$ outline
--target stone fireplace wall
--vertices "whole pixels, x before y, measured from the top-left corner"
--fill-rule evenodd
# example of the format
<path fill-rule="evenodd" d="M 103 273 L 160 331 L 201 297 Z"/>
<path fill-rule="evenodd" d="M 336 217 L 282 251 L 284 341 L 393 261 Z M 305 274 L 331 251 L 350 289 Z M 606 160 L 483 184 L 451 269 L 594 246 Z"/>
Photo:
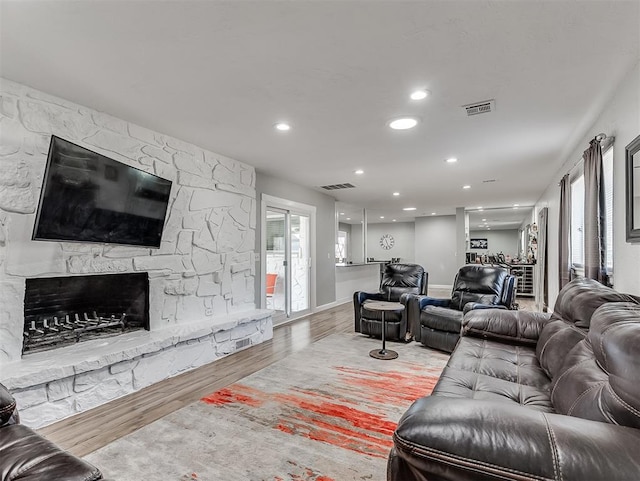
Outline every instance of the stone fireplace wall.
<path fill-rule="evenodd" d="M 99 273 L 148 272 L 150 279 L 150 326 L 152 331 L 222 317 L 254 308 L 254 257 L 256 213 L 255 172 L 253 167 L 187 143 L 90 109 L 0 78 L 0 364 L 21 359 L 25 278 Z M 173 181 L 170 204 L 160 249 L 76 243 L 31 241 L 51 133 L 124 163 Z"/>

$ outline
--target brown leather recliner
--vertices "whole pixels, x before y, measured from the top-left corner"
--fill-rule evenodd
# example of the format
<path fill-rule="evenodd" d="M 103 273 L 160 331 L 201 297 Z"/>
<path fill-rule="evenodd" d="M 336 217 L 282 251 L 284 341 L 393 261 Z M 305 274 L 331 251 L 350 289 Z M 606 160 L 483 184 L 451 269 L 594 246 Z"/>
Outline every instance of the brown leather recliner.
<path fill-rule="evenodd" d="M 0 384 L 0 480 L 33 481 L 45 480 L 50 481 L 91 481 L 103 479 L 101 472 L 89 463 L 61 449 L 26 426 L 19 424 L 19 418 L 15 401 L 5 386 Z"/>
<path fill-rule="evenodd" d="M 394 446 L 389 458 L 387 479 L 391 481 L 460 480 L 640 480 L 640 303 L 638 298 L 620 293 L 585 278 L 572 281 L 560 292 L 552 315 L 532 312 L 491 310 L 470 312 L 464 318 L 461 338 L 431 395 L 416 401 L 402 417 L 394 434 Z"/>
<path fill-rule="evenodd" d="M 382 334 L 381 311 L 367 309 L 367 301 L 380 301 L 397 302 L 406 304 L 409 295 L 419 295 L 427 293 L 428 283 L 428 274 L 421 265 L 413 264 L 395 263 L 397 264 L 386 264 L 381 279 L 379 292 L 371 293 L 357 290 L 354 294 L 354 331 L 380 338 Z M 389 312 L 385 313 L 386 338 L 393 340 L 403 340 L 408 330 L 407 314 L 406 309 L 401 312 Z"/>

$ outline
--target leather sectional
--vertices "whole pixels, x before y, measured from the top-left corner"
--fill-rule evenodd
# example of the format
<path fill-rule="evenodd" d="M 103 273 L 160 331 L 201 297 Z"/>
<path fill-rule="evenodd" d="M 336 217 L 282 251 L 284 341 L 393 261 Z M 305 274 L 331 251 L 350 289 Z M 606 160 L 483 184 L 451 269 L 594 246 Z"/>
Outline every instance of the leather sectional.
<path fill-rule="evenodd" d="M 471 311 L 464 317 L 461 338 L 431 395 L 417 400 L 402 417 L 394 434 L 394 446 L 389 457 L 387 477 L 389 481 L 496 480 L 640 480 L 640 303 L 638 298 L 619 293 L 587 278 L 571 281 L 560 293 L 552 315 L 523 311 L 491 310 Z"/>

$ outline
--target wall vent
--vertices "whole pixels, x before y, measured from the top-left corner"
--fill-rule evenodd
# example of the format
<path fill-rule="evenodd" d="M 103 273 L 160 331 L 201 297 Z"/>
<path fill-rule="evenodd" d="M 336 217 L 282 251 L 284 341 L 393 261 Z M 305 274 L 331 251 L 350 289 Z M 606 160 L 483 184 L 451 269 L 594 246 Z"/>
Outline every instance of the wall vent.
<path fill-rule="evenodd" d="M 496 182 L 496 179 L 485 179 L 487 180 L 483 180 L 482 183 L 492 183 Z"/>
<path fill-rule="evenodd" d="M 337 190 L 342 189 L 355 188 L 355 186 L 350 183 L 344 183 L 340 184 L 326 185 L 320 187 L 326 190 Z"/>
<path fill-rule="evenodd" d="M 247 338 L 248 339 L 243 339 L 236 341 L 236 350 L 241 349 L 250 345 L 251 341 Z"/>
<path fill-rule="evenodd" d="M 481 114 L 493 112 L 495 109 L 495 100 L 486 100 L 488 101 L 479 102 L 472 104 L 465 105 L 462 107 L 466 110 L 467 116 L 471 116 Z"/>

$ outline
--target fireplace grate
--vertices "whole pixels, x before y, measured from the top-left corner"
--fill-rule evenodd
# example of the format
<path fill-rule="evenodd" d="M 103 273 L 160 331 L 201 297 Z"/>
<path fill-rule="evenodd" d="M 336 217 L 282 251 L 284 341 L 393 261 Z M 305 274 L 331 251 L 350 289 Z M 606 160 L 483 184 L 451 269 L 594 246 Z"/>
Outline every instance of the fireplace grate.
<path fill-rule="evenodd" d="M 31 320 L 28 327 L 24 332 L 23 352 L 35 352 L 87 340 L 94 338 L 120 334 L 127 331 L 128 324 L 125 312 L 118 316 L 112 315 L 107 317 L 99 316 L 94 310 L 91 316 L 86 313 L 81 314 L 66 315 L 60 319 L 56 316 L 44 318 L 40 321 Z"/>

